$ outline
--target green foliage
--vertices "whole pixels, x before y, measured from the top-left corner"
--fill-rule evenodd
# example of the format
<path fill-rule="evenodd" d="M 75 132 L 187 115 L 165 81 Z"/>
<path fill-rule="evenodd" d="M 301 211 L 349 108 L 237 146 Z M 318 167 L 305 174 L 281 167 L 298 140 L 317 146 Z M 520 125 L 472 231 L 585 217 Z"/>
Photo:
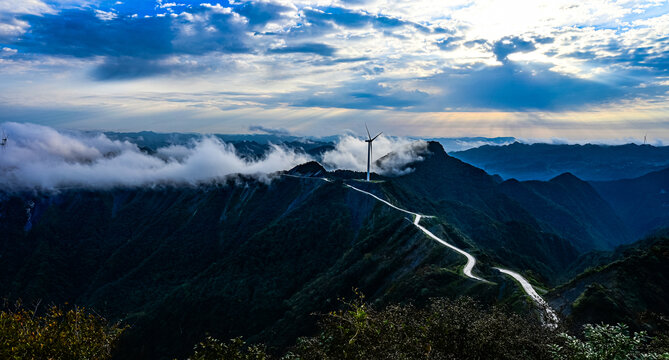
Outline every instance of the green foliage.
<path fill-rule="evenodd" d="M 557 299 L 567 306 L 568 320 L 574 324 L 577 329 L 585 323 L 624 323 L 630 325 L 633 330 L 657 330 L 659 323 L 643 316 L 647 312 L 665 316 L 669 307 L 669 297 L 667 293 L 669 286 L 669 235 L 661 232 L 636 243 L 619 248 L 597 267 L 587 271 L 564 285 L 552 290 L 548 298 Z"/>
<path fill-rule="evenodd" d="M 226 343 L 208 336 L 201 342 L 194 347 L 194 353 L 188 360 L 266 360 L 268 357 L 263 346 L 257 345 L 248 345 L 239 337 L 230 340 Z"/>
<path fill-rule="evenodd" d="M 645 332 L 635 333 L 630 336 L 626 325 L 586 325 L 584 329 L 584 340 L 549 329 L 532 318 L 524 318 L 497 307 L 485 308 L 470 298 L 461 298 L 456 300 L 432 299 L 429 305 L 423 308 L 418 308 L 411 305 L 394 305 L 378 310 L 366 303 L 363 295 L 356 291 L 358 297 L 350 302 L 344 302 L 344 308 L 323 315 L 318 336 L 300 338 L 294 347 L 279 359 L 286 360 L 393 359 L 534 359 L 567 360 L 669 360 L 669 353 L 662 353 L 662 347 L 653 346 L 657 338 L 649 338 Z M 198 345 L 189 360 L 267 360 L 272 359 L 263 346 L 248 345 L 240 338 L 231 339 L 227 343 L 208 337 Z"/>
<path fill-rule="evenodd" d="M 360 298 L 347 304 L 345 309 L 328 314 L 322 321 L 320 334 L 315 337 L 299 339 L 297 346 L 283 359 L 457 359 L 550 359 L 548 344 L 554 336 L 553 332 L 531 319 L 508 313 L 498 308 L 485 309 L 471 298 L 461 298 L 457 300 L 435 299 L 425 308 L 417 308 L 411 305 L 392 305 L 380 311 L 370 307 Z"/>
<path fill-rule="evenodd" d="M 555 360 L 616 360 L 639 359 L 669 359 L 669 353 L 660 354 L 651 352 L 645 352 L 646 345 L 649 340 L 645 332 L 634 333 L 630 336 L 626 325 L 622 324 L 614 325 L 596 325 L 586 324 L 584 327 L 584 335 L 585 339 L 581 340 L 565 333 L 559 335 L 563 342 L 562 346 L 555 344 L 551 345 L 551 352 Z"/>
<path fill-rule="evenodd" d="M 25 309 L 19 305 L 15 310 L 5 310 L 0 313 L 0 359 L 7 359 L 90 359 L 101 360 L 110 358 L 113 347 L 125 328 L 117 324 L 110 324 L 103 318 L 88 312 L 82 308 L 63 310 L 55 306 L 50 307 L 44 315 L 38 315 L 32 310 Z"/>

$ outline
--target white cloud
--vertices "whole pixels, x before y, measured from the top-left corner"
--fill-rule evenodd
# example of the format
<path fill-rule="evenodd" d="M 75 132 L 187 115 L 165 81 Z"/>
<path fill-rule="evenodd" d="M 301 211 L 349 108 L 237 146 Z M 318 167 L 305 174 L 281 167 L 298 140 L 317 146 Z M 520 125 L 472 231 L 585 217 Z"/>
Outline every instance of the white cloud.
<path fill-rule="evenodd" d="M 14 49 L 7 47 L 2 47 L 4 48 L 0 49 L 0 55 L 7 56 L 13 55 L 17 53 L 18 51 L 15 49 Z"/>
<path fill-rule="evenodd" d="M 386 175 L 399 175 L 410 171 L 404 167 L 411 162 L 422 160 L 420 156 L 421 150 L 425 149 L 427 143 L 423 141 L 416 141 L 404 138 L 388 137 L 381 135 L 373 143 L 372 161 L 376 162 L 385 155 L 391 153 L 395 154 L 381 161 L 379 165 L 372 164 L 372 171 Z M 367 167 L 367 143 L 362 139 L 349 135 L 340 137 L 334 149 L 323 154 L 322 161 L 323 165 L 329 170 L 340 169 L 345 169 L 357 171 L 366 171 Z"/>
<path fill-rule="evenodd" d="M 8 134 L 9 142 L 0 152 L 0 189 L 11 190 L 39 189 L 44 190 L 54 190 L 71 187 L 98 188 L 150 186 L 160 184 L 179 184 L 194 185 L 219 181 L 230 175 L 239 174 L 254 176 L 264 181 L 270 180 L 271 173 L 288 169 L 314 159 L 307 155 L 276 145 L 270 145 L 270 150 L 257 160 L 249 160 L 239 156 L 233 145 L 224 143 L 213 137 L 202 137 L 189 144 L 182 144 L 159 148 L 154 156 L 141 151 L 136 145 L 126 141 L 111 140 L 103 134 L 96 134 L 59 130 L 39 125 L 8 122 L 0 124 L 0 128 Z M 420 155 L 426 146 L 426 142 L 399 138 L 379 137 L 374 142 L 374 159 L 378 161 L 373 171 L 387 175 L 400 175 L 410 171 L 406 164 L 422 159 Z M 366 166 L 367 146 L 365 142 L 351 136 L 344 136 L 338 142 L 335 149 L 324 154 L 322 162 L 331 169 L 346 169 L 365 172 Z M 382 157 L 392 151 L 392 156 Z"/>
<path fill-rule="evenodd" d="M 0 14 L 28 14 L 39 15 L 47 13 L 55 13 L 55 10 L 44 2 L 39 0 L 2 0 L 0 3 Z"/>
<path fill-rule="evenodd" d="M 106 188 L 117 186 L 143 186 L 157 184 L 196 184 L 219 180 L 231 174 L 245 174 L 257 176 L 262 179 L 268 179 L 267 174 L 291 168 L 310 159 L 306 156 L 274 145 L 261 160 L 249 161 L 238 156 L 233 146 L 221 142 L 214 138 L 204 137 L 188 147 L 183 146 L 160 149 L 158 157 L 143 153 L 133 143 L 113 141 L 102 135 L 91 135 L 75 132 L 58 131 L 48 127 L 30 124 L 4 123 L 1 127 L 9 134 L 9 142 L 0 154 L 0 171 L 4 174 L 0 180 L 0 187 L 7 189 L 57 189 L 67 187 L 83 187 Z"/>
<path fill-rule="evenodd" d="M 109 21 L 115 19 L 118 15 L 112 11 L 105 11 L 97 9 L 96 8 L 95 13 L 97 18 L 104 21 Z"/>
<path fill-rule="evenodd" d="M 9 39 L 17 37 L 24 34 L 27 30 L 29 28 L 29 24 L 25 21 L 14 18 L 9 18 L 2 20 L 0 17 L 0 41 L 4 38 Z"/>
<path fill-rule="evenodd" d="M 358 2 L 325 0 L 321 1 L 281 0 L 280 4 L 292 9 L 265 26 L 264 31 L 243 32 L 248 24 L 228 7 L 212 1 L 208 11 L 185 9 L 172 23 L 178 35 L 170 42 L 176 48 L 186 49 L 184 54 L 168 54 L 153 62 L 168 70 L 141 78 L 91 82 L 89 75 L 105 58 L 62 58 L 63 64 L 54 60 L 59 54 L 30 53 L 30 49 L 20 48 L 20 56 L 12 56 L 6 51 L 0 51 L 0 99 L 12 106 L 38 106 L 49 103 L 55 107 L 71 106 L 80 109 L 96 109 L 97 113 L 86 121 L 59 119 L 70 126 L 90 128 L 130 126 L 134 129 L 178 126 L 180 130 L 220 129 L 235 132 L 253 122 L 276 121 L 277 126 L 328 134 L 341 132 L 329 119 L 338 118 L 342 126 L 349 126 L 353 120 L 344 119 L 345 109 L 295 108 L 290 93 L 326 94 L 345 88 L 355 97 L 379 89 L 411 95 L 418 91 L 433 97 L 447 95 L 450 86 L 422 80 L 443 72 L 461 71 L 463 75 L 485 67 L 500 66 L 494 53 L 493 43 L 505 35 L 531 40 L 537 37 L 554 38 L 553 42 L 534 44 L 537 50 L 510 53 L 507 59 L 520 69 L 539 68 L 614 86 L 630 93 L 628 99 L 643 97 L 644 93 L 635 91 L 649 85 L 666 86 L 666 82 L 635 72 L 638 68 L 661 65 L 667 51 L 669 30 L 666 1 L 538 0 L 417 1 L 375 0 Z M 327 11 L 328 6 L 340 6 L 367 15 L 382 15 L 418 24 L 425 27 L 406 26 L 384 27 L 372 21 L 354 27 L 330 22 L 320 28 L 310 27 L 304 17 L 306 7 Z M 211 12 L 233 14 L 231 24 L 238 26 L 251 53 L 222 53 L 202 51 L 211 48 L 200 35 L 211 35 L 212 43 L 227 31 L 213 31 Z M 276 55 L 265 50 L 308 42 L 326 44 L 337 49 L 335 56 L 322 58 L 312 54 L 295 53 Z M 0 14 L 19 10 L 37 13 L 51 10 L 44 1 L 0 1 Z M 0 20 L 0 38 L 15 38 L 29 30 L 29 23 L 18 21 L 12 13 Z M 147 120 L 141 125 L 127 119 L 139 112 L 147 119 L 165 115 L 175 120 L 183 115 L 180 111 L 196 113 L 189 123 L 172 120 L 159 123 Z M 91 9 L 103 2 L 65 0 L 47 2 L 56 9 L 69 8 Z M 98 17 L 111 20 L 115 14 L 111 8 L 98 8 Z M 358 115 L 391 122 L 388 116 L 366 112 Z M 456 39 L 445 51 L 436 44 L 450 37 Z M 454 30 L 454 34 L 424 31 L 438 27 Z M 179 5 L 180 1 L 165 0 L 158 5 Z M 161 98 L 145 96 L 156 93 L 169 94 Z M 106 124 L 101 123 L 104 116 L 116 118 Z M 240 109 L 244 114 L 220 113 Z M 278 104 L 267 99 L 289 99 Z M 476 129 L 478 123 L 472 121 L 469 129 Z M 126 96 L 121 103 L 113 96 Z M 181 104 L 170 100 L 179 95 Z M 224 115 L 227 121 L 213 121 Z M 450 112 L 458 106 L 443 107 Z M 206 111 L 206 120 L 197 117 Z M 28 120 L 49 123 L 41 118 Z M 447 130 L 437 135 L 451 136 Z M 271 116 L 263 120 L 258 113 Z M 394 111 L 393 116 L 406 116 Z M 13 120 L 6 115 L 2 120 Z"/>

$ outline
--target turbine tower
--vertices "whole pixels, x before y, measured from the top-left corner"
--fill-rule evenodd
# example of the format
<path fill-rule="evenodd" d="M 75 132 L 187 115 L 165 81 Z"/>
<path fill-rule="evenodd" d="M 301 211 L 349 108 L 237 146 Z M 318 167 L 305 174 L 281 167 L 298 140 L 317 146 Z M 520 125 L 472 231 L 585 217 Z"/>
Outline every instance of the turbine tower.
<path fill-rule="evenodd" d="M 368 128 L 366 124 L 365 125 L 368 135 L 368 139 L 364 141 L 368 143 L 368 149 L 367 170 L 367 181 L 370 181 L 370 169 L 372 153 L 372 143 L 378 136 L 382 134 L 382 132 L 378 134 L 374 137 L 372 138 Z"/>

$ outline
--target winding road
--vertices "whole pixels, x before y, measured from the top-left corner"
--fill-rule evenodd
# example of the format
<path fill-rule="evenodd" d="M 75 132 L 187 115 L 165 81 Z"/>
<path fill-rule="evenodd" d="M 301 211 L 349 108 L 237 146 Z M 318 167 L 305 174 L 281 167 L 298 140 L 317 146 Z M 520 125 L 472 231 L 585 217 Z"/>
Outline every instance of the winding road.
<path fill-rule="evenodd" d="M 426 235 L 441 244 L 457 252 L 466 257 L 467 262 L 462 272 L 465 276 L 475 280 L 489 283 L 491 282 L 473 274 L 472 271 L 476 263 L 475 257 L 463 250 L 449 243 L 435 235 L 419 223 L 422 218 L 430 218 L 435 216 L 422 215 L 399 207 L 371 193 L 355 187 L 349 184 L 345 184 L 346 187 L 372 197 L 377 200 L 392 208 L 410 215 L 414 216 L 413 224 Z M 518 273 L 504 268 L 493 267 L 502 273 L 511 277 L 520 284 L 525 293 L 537 304 L 542 311 L 542 319 L 545 325 L 553 328 L 558 326 L 558 318 L 555 312 L 524 277 Z M 326 178 L 317 178 L 329 182 L 332 180 Z"/>
<path fill-rule="evenodd" d="M 557 325 L 558 321 L 558 318 L 555 312 L 546 302 L 535 290 L 527 280 L 519 274 L 513 271 L 506 269 L 495 267 L 495 269 L 501 272 L 514 278 L 518 282 L 520 283 L 523 289 L 539 306 L 544 312 L 544 323 L 551 325 Z"/>
<path fill-rule="evenodd" d="M 424 227 L 420 223 L 421 218 L 428 217 L 434 217 L 419 214 L 405 209 L 400 208 L 381 198 L 371 193 L 355 187 L 349 184 L 344 184 L 349 188 L 372 197 L 377 200 L 397 210 L 414 216 L 413 224 L 425 234 L 429 237 L 441 244 L 457 252 L 466 257 L 467 262 L 463 270 L 464 275 L 472 279 L 485 282 L 489 281 L 473 274 L 472 271 L 476 263 L 476 259 L 469 253 L 453 245 L 438 237 Z M 516 272 L 506 269 L 495 267 L 500 272 L 511 277 L 519 283 L 525 292 L 539 307 L 542 311 L 542 318 L 545 325 L 552 327 L 556 327 L 558 322 L 558 318 L 555 312 L 523 276 Z"/>
<path fill-rule="evenodd" d="M 421 219 L 425 217 L 428 218 L 433 216 L 427 216 L 412 212 L 398 207 L 388 202 L 369 192 L 359 189 L 348 184 L 346 184 L 347 187 L 370 196 L 393 208 L 414 216 L 413 224 L 429 237 L 443 245 L 463 255 L 467 258 L 467 262 L 463 270 L 464 275 L 473 279 L 486 282 L 488 281 L 471 273 L 476 263 L 476 259 L 472 255 L 461 249 L 449 243 L 438 237 L 421 225 L 419 223 Z"/>

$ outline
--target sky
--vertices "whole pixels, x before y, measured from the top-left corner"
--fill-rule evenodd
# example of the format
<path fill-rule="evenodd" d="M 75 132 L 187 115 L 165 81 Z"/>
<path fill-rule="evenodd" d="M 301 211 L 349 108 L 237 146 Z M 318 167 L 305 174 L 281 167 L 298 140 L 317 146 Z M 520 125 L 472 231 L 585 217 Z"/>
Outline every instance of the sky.
<path fill-rule="evenodd" d="M 0 122 L 33 123 L 58 128 L 94 130 L 223 133 L 247 133 L 259 129 L 280 129 L 292 134 L 324 136 L 353 132 L 363 135 L 365 122 L 374 130 L 398 136 L 441 137 L 476 136 L 509 136 L 538 139 L 566 139 L 574 141 L 641 141 L 646 133 L 650 142 L 669 142 L 669 1 L 502 0 L 404 1 L 393 0 L 281 1 L 214 1 L 0 0 Z"/>

